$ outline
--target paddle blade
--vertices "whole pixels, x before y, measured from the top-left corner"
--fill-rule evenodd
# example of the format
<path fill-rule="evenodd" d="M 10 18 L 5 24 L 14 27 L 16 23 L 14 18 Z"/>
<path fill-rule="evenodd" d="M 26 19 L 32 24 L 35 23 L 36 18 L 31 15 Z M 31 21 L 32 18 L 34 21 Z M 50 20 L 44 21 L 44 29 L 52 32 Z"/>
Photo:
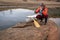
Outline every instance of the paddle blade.
<path fill-rule="evenodd" d="M 35 20 L 34 19 L 34 24 L 38 29 L 40 26 L 40 24 Z"/>

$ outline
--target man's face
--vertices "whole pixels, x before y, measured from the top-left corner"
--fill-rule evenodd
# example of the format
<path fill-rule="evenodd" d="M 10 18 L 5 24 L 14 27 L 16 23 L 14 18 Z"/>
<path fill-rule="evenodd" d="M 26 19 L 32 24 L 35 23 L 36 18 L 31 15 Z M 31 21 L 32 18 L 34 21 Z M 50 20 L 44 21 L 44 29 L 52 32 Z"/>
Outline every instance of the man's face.
<path fill-rule="evenodd" d="M 41 6 L 39 7 L 43 8 L 45 7 Z"/>

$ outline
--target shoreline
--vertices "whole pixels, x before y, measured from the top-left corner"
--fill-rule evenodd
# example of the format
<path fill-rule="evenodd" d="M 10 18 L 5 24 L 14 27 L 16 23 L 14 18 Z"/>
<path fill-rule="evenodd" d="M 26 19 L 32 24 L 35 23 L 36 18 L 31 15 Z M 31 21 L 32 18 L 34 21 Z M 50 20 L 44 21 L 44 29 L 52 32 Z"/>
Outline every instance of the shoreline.
<path fill-rule="evenodd" d="M 40 28 L 37 28 L 33 24 L 32 22 L 28 22 L 28 23 L 22 23 L 21 24 L 19 23 L 19 24 L 17 24 L 18 25 L 7 29 L 5 30 L 0 31 L 0 40 L 5 40 L 6 39 L 6 40 L 15 40 L 16 39 L 16 40 L 22 40 L 22 39 L 25 40 L 25 39 L 28 40 L 28 39 L 32 39 L 32 36 L 33 36 L 33 40 L 36 40 L 37 39 L 37 40 L 40 40 L 40 37 L 42 34 L 40 33 L 41 32 L 41 30 L 44 30 L 44 32 L 47 34 L 47 32 L 50 32 L 48 31 L 49 27 L 52 28 L 52 31 L 51 32 L 55 30 L 57 30 L 57 27 L 54 22 L 51 21 L 49 21 L 47 25 L 41 25 L 41 27 Z M 41 38 L 46 37 L 45 35 Z M 28 37 L 28 39 L 26 39 Z M 55 28 L 55 29 L 54 28 Z M 42 31 L 43 32 L 43 31 Z M 37 36 L 36 36 L 37 35 Z M 40 36 L 39 36 L 40 35 Z"/>

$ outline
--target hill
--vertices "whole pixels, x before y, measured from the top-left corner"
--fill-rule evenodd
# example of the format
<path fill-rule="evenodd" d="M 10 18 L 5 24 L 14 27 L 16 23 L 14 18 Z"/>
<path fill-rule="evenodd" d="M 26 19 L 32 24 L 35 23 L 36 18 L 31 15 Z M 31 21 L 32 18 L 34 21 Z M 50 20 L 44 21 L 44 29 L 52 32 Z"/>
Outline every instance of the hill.
<path fill-rule="evenodd" d="M 13 1 L 9 0 L 11 1 L 3 0 L 2 1 L 0 0 L 0 10 L 8 9 L 19 8 L 23 8 L 30 9 L 34 9 L 40 5 L 40 3 L 44 3 L 48 8 L 51 8 L 60 7 L 60 2 L 48 1 L 28 1 L 26 2 L 14 0 L 15 1 L 11 0 Z"/>

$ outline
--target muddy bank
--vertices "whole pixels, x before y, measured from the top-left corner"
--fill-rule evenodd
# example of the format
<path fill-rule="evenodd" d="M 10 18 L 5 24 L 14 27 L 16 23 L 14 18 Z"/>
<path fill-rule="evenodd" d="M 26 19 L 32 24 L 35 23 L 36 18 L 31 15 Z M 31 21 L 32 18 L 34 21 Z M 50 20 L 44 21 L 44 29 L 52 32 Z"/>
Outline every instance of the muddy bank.
<path fill-rule="evenodd" d="M 58 40 L 58 31 L 57 27 L 55 23 L 51 21 L 48 21 L 47 25 L 44 25 L 41 23 L 40 22 L 41 26 L 40 28 L 36 28 L 33 23 L 34 22 L 23 23 L 19 23 L 14 26 L 11 28 L 5 29 L 7 30 L 0 31 L 0 40 Z"/>

